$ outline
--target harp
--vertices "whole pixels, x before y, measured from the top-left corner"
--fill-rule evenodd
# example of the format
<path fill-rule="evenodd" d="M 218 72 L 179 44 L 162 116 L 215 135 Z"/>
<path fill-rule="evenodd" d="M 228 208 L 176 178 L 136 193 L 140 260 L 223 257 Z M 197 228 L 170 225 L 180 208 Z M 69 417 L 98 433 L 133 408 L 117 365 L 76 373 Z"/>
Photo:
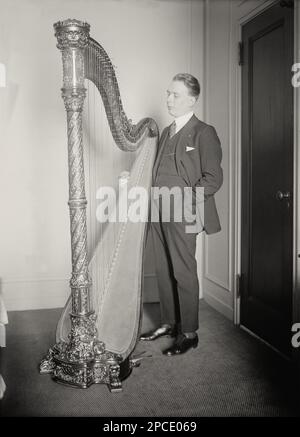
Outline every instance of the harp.
<path fill-rule="evenodd" d="M 141 187 L 148 191 L 151 185 L 152 168 L 156 152 L 158 129 L 154 120 L 146 117 L 134 125 L 125 114 L 113 65 L 104 49 L 89 36 L 90 24 L 71 19 L 54 24 L 57 47 L 62 51 L 63 71 L 63 83 L 62 94 L 67 114 L 69 185 L 69 201 L 71 238 L 72 272 L 70 283 L 71 292 L 57 326 L 55 346 L 51 347 L 40 365 L 40 373 L 50 373 L 55 381 L 77 387 L 86 388 L 95 383 L 106 383 L 111 391 L 119 391 L 122 387 L 122 380 L 130 373 L 134 363 L 131 356 L 137 342 L 141 317 L 143 270 L 143 253 L 147 228 L 147 207 L 145 211 L 144 220 L 132 221 L 128 219 L 109 221 L 103 225 L 89 255 L 88 248 L 86 184 L 84 171 L 83 110 L 86 93 L 86 84 L 90 82 L 100 92 L 111 134 L 115 144 L 126 155 L 134 155 L 135 160 L 130 171 L 121 179 L 120 190 L 116 197 L 119 203 L 124 201 L 124 186 L 127 194 L 130 188 Z M 103 256 L 109 261 L 101 264 Z"/>

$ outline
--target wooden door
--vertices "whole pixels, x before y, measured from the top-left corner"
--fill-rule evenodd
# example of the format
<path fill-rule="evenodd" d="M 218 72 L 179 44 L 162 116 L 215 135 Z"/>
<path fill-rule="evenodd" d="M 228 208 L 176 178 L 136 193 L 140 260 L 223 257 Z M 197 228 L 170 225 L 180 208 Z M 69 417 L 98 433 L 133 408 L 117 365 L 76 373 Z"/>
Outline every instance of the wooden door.
<path fill-rule="evenodd" d="M 290 344 L 292 317 L 293 226 L 293 89 L 291 84 L 293 57 L 293 8 L 283 7 L 278 3 L 244 25 L 242 31 L 243 62 L 242 69 L 242 187 L 241 308 L 241 324 L 279 350 L 286 354 L 290 354 Z"/>

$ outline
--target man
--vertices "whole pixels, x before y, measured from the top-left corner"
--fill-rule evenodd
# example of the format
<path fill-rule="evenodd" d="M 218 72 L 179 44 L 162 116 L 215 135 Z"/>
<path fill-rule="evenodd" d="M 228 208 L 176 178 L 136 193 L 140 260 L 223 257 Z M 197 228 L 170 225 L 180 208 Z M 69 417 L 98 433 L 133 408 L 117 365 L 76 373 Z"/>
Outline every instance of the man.
<path fill-rule="evenodd" d="M 164 221 L 162 215 L 162 203 L 159 204 L 159 221 L 150 223 L 153 241 L 161 310 L 161 327 L 141 335 L 141 340 L 152 341 L 163 336 L 170 336 L 175 338 L 174 344 L 163 352 L 167 356 L 178 355 L 198 346 L 198 337 L 196 332 L 198 328 L 198 312 L 199 288 L 195 256 L 197 232 L 205 231 L 208 235 L 217 232 L 221 229 L 214 198 L 215 192 L 222 186 L 223 176 L 221 165 L 222 153 L 219 139 L 214 128 L 201 121 L 194 115 L 193 110 L 200 93 L 200 88 L 198 80 L 190 74 L 177 74 L 173 79 L 167 91 L 167 105 L 169 114 L 174 118 L 173 123 L 162 132 L 157 155 L 153 170 L 153 185 L 160 188 L 165 187 L 171 188 L 178 187 L 183 191 L 185 187 L 192 187 L 193 192 L 197 191 L 197 187 L 202 187 L 204 194 L 204 218 L 202 223 L 197 222 L 193 232 L 187 232 L 187 223 L 184 217 L 181 222 L 176 221 L 171 213 L 170 221 Z"/>

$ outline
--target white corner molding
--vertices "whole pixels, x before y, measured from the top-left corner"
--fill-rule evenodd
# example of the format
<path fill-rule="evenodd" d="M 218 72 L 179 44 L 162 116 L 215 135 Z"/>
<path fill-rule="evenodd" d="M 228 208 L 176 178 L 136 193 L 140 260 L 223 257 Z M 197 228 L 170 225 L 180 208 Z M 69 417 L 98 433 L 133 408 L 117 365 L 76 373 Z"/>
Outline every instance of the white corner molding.
<path fill-rule="evenodd" d="M 0 292 L 0 347 L 5 347 L 6 345 L 6 335 L 5 326 L 8 322 L 8 320 L 6 308 L 4 304 L 4 301 Z"/>

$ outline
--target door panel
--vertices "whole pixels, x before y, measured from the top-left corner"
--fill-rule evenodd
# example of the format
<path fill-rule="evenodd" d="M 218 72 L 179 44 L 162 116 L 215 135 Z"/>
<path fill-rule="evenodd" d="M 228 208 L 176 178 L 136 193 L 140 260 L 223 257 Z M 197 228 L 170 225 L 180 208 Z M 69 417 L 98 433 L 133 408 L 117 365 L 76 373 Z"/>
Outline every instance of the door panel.
<path fill-rule="evenodd" d="M 293 207 L 292 202 L 293 180 L 293 89 L 291 83 L 291 69 L 293 62 L 293 9 L 281 7 L 277 4 L 246 24 L 242 31 L 244 51 L 244 62 L 242 69 L 242 258 L 241 324 L 246 327 L 284 353 L 290 353 L 290 343 L 292 288 Z"/>

